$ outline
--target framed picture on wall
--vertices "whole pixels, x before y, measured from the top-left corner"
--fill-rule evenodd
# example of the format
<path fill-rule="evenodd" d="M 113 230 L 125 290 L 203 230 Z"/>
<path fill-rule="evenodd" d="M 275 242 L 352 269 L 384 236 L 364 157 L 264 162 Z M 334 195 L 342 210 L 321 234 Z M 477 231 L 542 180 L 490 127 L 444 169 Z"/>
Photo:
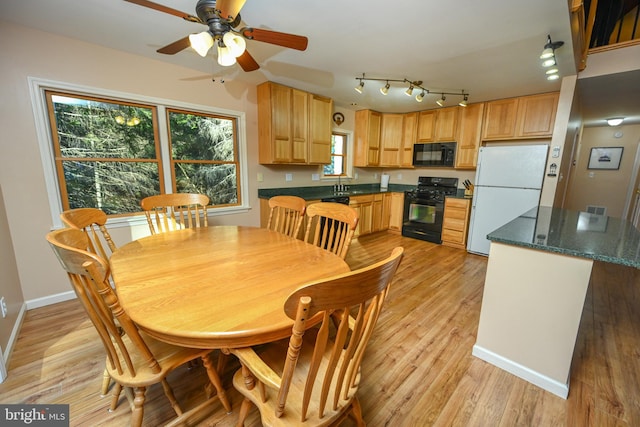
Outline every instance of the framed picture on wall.
<path fill-rule="evenodd" d="M 622 155 L 624 147 L 593 147 L 590 152 L 590 156 L 588 165 L 588 169 L 602 169 L 615 170 L 619 169 Z"/>

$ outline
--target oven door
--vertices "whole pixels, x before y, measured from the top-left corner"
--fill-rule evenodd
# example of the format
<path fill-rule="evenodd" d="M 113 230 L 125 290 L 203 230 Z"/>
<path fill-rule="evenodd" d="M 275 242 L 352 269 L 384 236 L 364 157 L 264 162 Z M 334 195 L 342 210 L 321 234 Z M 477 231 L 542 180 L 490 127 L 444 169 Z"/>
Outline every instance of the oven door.
<path fill-rule="evenodd" d="M 440 201 L 427 200 L 416 197 L 413 193 L 407 192 L 405 196 L 404 214 L 403 219 L 402 235 L 440 244 L 442 242 L 441 238 L 444 209 L 444 203 Z"/>

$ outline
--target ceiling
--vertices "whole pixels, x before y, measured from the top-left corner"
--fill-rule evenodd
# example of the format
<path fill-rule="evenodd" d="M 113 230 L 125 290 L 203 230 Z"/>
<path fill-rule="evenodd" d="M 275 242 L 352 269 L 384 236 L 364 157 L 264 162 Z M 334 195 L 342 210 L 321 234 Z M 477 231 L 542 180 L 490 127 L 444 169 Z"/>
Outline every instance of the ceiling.
<path fill-rule="evenodd" d="M 5 0 L 0 3 L 0 17 L 11 22 L 183 66 L 189 70 L 175 77 L 175 84 L 195 84 L 199 80 L 211 80 L 212 86 L 233 80 L 256 84 L 269 80 L 333 98 L 337 108 L 359 109 L 369 108 L 385 112 L 406 112 L 435 108 L 441 92 L 469 92 L 469 103 L 560 90 L 560 81 L 547 82 L 539 57 L 549 34 L 554 41 L 562 40 L 566 43 L 556 51 L 560 75 L 576 75 L 571 39 L 567 1 L 551 0 L 523 1 L 486 0 L 482 2 L 467 0 L 456 2 L 429 0 L 408 2 L 341 0 L 304 1 L 296 0 L 248 0 L 240 12 L 244 25 L 307 36 L 309 40 L 308 49 L 302 52 L 256 41 L 247 41 L 247 49 L 262 68 L 246 73 L 237 65 L 226 67 L 218 66 L 214 52 L 203 58 L 188 48 L 173 56 L 158 54 L 156 50 L 190 34 L 206 30 L 205 26 L 121 0 Z M 620 85 L 606 81 L 608 77 L 598 77 L 584 86 L 583 101 L 599 115 L 611 116 L 600 97 L 624 110 L 611 88 L 619 86 L 625 99 L 629 99 L 629 82 L 638 90 L 640 79 L 636 74 Z M 424 87 L 432 91 L 421 104 L 403 94 L 408 85 L 393 84 L 387 97 L 378 92 L 385 82 L 365 82 L 364 93 L 358 94 L 354 89 L 363 73 L 369 78 L 421 80 Z M 156 0 L 161 4 L 194 15 L 196 0 Z M 445 105 L 456 105 L 462 97 L 448 95 Z M 593 114 L 585 110 L 587 120 Z"/>

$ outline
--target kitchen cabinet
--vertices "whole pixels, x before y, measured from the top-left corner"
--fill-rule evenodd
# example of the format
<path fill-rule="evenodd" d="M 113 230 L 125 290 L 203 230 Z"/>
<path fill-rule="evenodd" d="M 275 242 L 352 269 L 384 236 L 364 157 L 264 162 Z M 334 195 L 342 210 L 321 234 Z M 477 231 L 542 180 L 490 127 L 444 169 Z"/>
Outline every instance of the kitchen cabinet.
<path fill-rule="evenodd" d="M 380 163 L 380 151 L 381 129 L 382 114 L 378 112 L 370 110 L 360 110 L 355 112 L 354 151 L 354 166 L 360 167 L 373 166 L 378 166 Z"/>
<path fill-rule="evenodd" d="M 466 248 L 470 211 L 471 203 L 471 199 L 467 199 L 448 197 L 445 200 L 442 235 L 442 245 L 464 249 Z"/>
<path fill-rule="evenodd" d="M 404 210 L 404 193 L 400 192 L 395 192 L 390 194 L 389 230 L 400 233 L 402 229 Z"/>
<path fill-rule="evenodd" d="M 329 163 L 331 154 L 331 115 L 333 107 L 333 101 L 329 98 L 320 97 L 300 90 L 270 82 L 266 82 L 258 85 L 258 119 L 259 163 L 264 164 L 304 164 Z"/>
<path fill-rule="evenodd" d="M 418 113 L 417 138 L 417 142 L 449 142 L 456 141 L 457 137 L 457 131 L 459 107 L 455 106 L 433 110 L 422 111 Z"/>
<path fill-rule="evenodd" d="M 413 168 L 413 150 L 417 137 L 417 131 L 418 113 L 410 113 L 404 114 L 403 120 L 402 137 L 400 160 L 400 167 L 405 168 Z"/>
<path fill-rule="evenodd" d="M 379 166 L 385 166 L 398 167 L 400 164 L 400 159 L 403 137 L 403 126 L 404 114 L 399 114 L 383 113 L 381 117 L 380 156 Z"/>
<path fill-rule="evenodd" d="M 357 227 L 354 234 L 354 238 L 360 235 L 370 234 L 372 232 L 373 214 L 373 195 L 365 195 L 361 196 L 354 196 L 350 197 L 349 205 L 358 212 L 359 219 Z"/>
<path fill-rule="evenodd" d="M 455 160 L 455 169 L 476 169 L 478 154 L 481 141 L 482 122 L 485 109 L 485 103 L 476 103 L 474 104 L 468 104 L 467 107 L 460 109 L 460 117 L 458 129 L 458 136 Z"/>
<path fill-rule="evenodd" d="M 379 193 L 373 195 L 372 214 L 372 225 L 371 232 L 376 232 L 386 230 L 389 228 L 390 218 L 391 193 Z"/>
<path fill-rule="evenodd" d="M 482 135 L 482 140 L 494 140 L 540 138 L 548 138 L 552 136 L 557 108 L 559 92 L 548 93 L 487 102 Z"/>

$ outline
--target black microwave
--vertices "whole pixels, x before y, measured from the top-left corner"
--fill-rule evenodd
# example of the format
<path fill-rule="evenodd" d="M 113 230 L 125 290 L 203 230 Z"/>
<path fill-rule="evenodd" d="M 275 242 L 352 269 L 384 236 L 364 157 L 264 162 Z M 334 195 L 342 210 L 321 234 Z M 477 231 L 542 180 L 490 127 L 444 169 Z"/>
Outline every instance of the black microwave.
<path fill-rule="evenodd" d="M 456 142 L 448 142 L 444 143 L 424 143 L 414 144 L 413 161 L 413 166 L 418 167 L 453 167 L 454 165 L 456 146 Z"/>

